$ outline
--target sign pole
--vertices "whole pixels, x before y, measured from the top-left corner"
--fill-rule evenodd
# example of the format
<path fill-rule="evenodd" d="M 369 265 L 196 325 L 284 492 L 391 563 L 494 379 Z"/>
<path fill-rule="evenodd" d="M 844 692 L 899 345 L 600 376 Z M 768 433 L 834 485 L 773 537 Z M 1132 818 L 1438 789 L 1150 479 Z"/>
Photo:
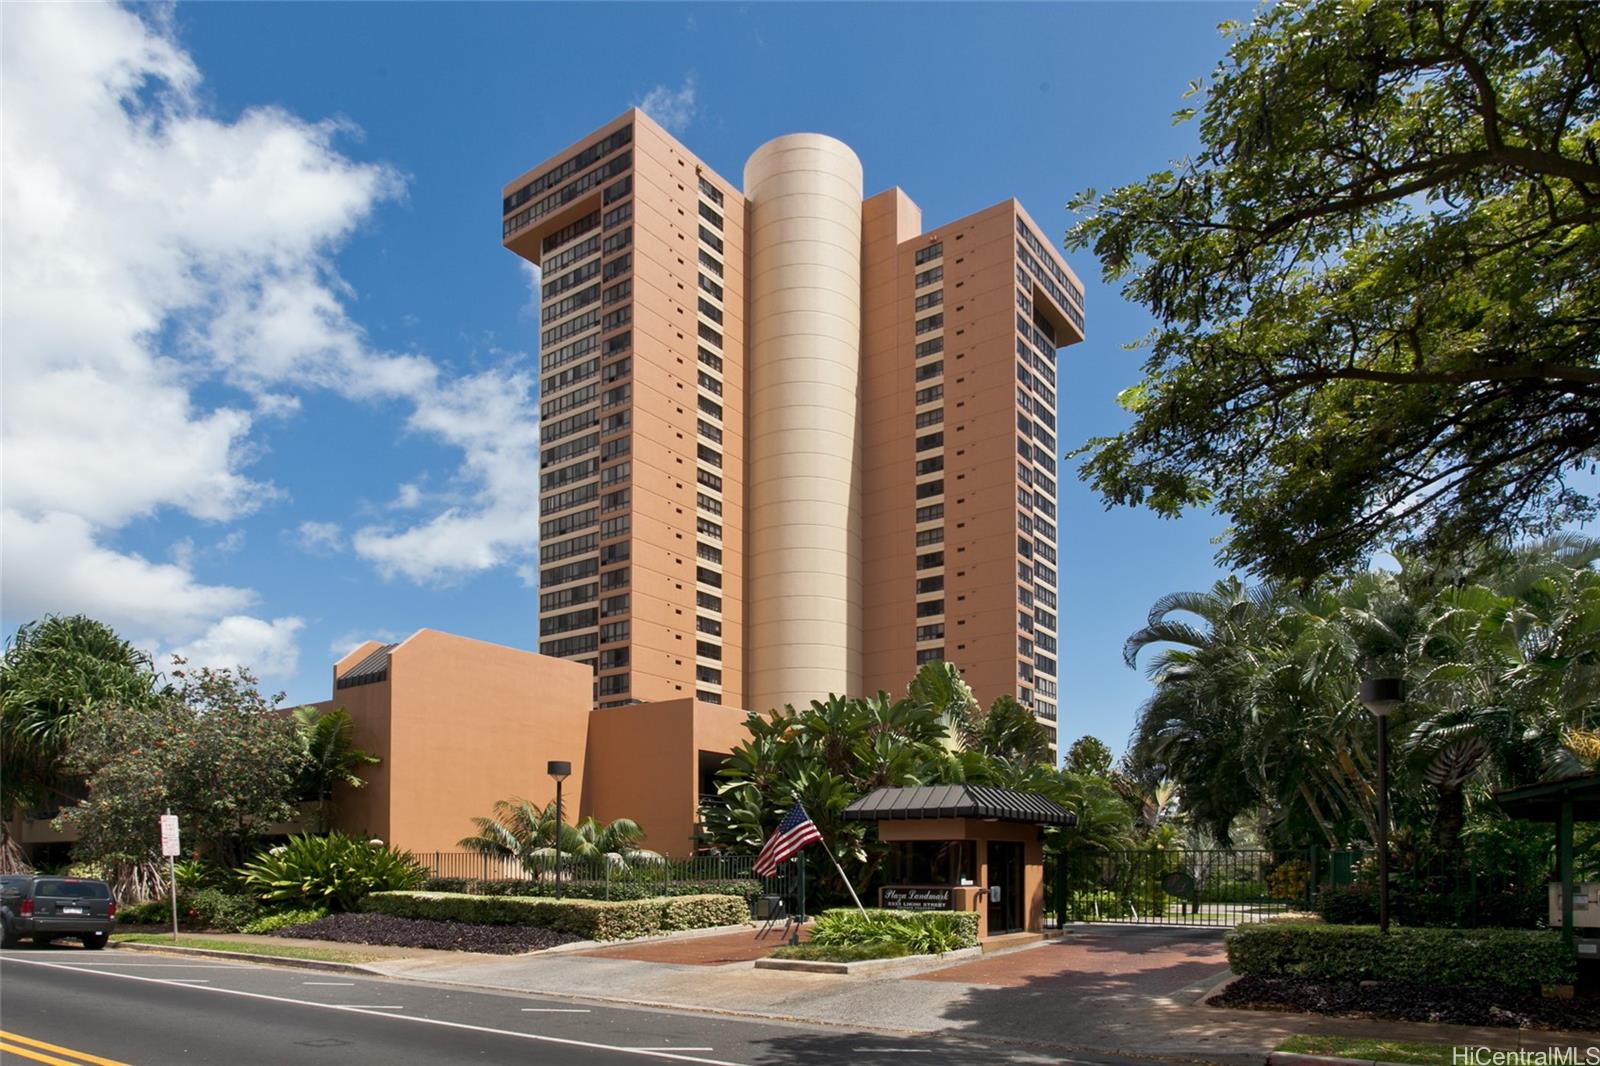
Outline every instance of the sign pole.
<path fill-rule="evenodd" d="M 170 806 L 166 812 L 159 820 L 162 854 L 169 860 L 169 893 L 171 904 L 174 943 L 178 943 L 178 902 L 175 878 L 175 858 L 180 851 L 178 818 L 170 812 Z"/>

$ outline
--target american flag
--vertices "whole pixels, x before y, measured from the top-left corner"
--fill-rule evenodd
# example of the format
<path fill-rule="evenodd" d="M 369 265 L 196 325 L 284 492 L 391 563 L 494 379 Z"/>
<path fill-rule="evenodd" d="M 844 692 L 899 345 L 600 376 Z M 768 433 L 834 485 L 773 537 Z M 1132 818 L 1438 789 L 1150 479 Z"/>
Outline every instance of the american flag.
<path fill-rule="evenodd" d="M 821 834 L 800 803 L 796 802 L 777 827 L 756 858 L 753 869 L 756 874 L 764 877 L 772 875 L 780 864 L 797 854 L 808 844 L 822 839 Z"/>

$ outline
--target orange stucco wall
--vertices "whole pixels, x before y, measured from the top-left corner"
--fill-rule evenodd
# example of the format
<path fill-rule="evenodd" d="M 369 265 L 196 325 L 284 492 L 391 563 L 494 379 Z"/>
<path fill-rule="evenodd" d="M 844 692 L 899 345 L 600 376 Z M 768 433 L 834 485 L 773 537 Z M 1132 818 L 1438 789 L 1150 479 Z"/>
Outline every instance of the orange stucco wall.
<path fill-rule="evenodd" d="M 337 690 L 327 705 L 347 707 L 356 723 L 356 743 L 384 760 L 379 766 L 366 768 L 367 787 L 338 793 L 337 824 L 348 831 L 369 834 L 417 852 L 456 851 L 459 839 L 472 833 L 471 816 L 490 814 L 495 801 L 518 796 L 542 805 L 554 799 L 554 784 L 546 772 L 546 761 L 559 758 L 573 763 L 573 776 L 564 787 L 564 802 L 574 814 L 581 808 L 587 719 L 591 703 L 592 673 L 586 666 L 424 628 L 391 650 L 387 680 Z M 347 670 L 378 645 L 365 645 L 340 662 L 335 671 Z"/>
<path fill-rule="evenodd" d="M 678 856 L 690 852 L 699 790 L 699 754 L 703 752 L 725 755 L 747 738 L 744 711 L 685 699 L 596 710 L 590 715 L 583 813 L 607 822 L 623 816 L 639 823 L 646 833 L 645 848 Z"/>

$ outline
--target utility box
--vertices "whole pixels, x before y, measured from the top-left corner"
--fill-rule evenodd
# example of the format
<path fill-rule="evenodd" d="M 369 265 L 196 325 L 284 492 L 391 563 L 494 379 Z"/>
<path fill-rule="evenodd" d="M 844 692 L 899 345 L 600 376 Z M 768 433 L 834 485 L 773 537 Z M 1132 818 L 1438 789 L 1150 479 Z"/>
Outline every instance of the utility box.
<path fill-rule="evenodd" d="M 1588 928 L 1600 928 L 1600 883 L 1575 883 L 1573 902 L 1573 923 L 1575 929 Z M 1549 923 L 1551 928 L 1562 928 L 1562 889 L 1559 881 L 1549 884 Z"/>

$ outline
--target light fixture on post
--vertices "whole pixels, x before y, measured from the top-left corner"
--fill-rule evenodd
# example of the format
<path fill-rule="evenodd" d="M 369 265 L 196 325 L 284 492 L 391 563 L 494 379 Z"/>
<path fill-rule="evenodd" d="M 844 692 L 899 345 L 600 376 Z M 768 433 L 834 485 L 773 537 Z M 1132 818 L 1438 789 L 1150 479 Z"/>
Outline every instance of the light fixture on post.
<path fill-rule="evenodd" d="M 1387 725 L 1388 717 L 1405 701 L 1404 680 L 1397 678 L 1365 678 L 1360 685 L 1360 702 L 1378 719 L 1378 788 L 1377 841 L 1379 865 L 1379 924 L 1381 932 L 1387 933 L 1389 924 L 1388 782 L 1387 777 L 1388 732 Z"/>
<path fill-rule="evenodd" d="M 552 760 L 547 762 L 547 772 L 556 782 L 556 797 L 555 801 L 556 813 L 553 835 L 555 851 L 555 874 L 557 898 L 564 898 L 564 892 L 561 880 L 561 856 L 560 831 L 563 826 L 562 793 L 562 783 L 571 773 L 571 762 Z"/>

